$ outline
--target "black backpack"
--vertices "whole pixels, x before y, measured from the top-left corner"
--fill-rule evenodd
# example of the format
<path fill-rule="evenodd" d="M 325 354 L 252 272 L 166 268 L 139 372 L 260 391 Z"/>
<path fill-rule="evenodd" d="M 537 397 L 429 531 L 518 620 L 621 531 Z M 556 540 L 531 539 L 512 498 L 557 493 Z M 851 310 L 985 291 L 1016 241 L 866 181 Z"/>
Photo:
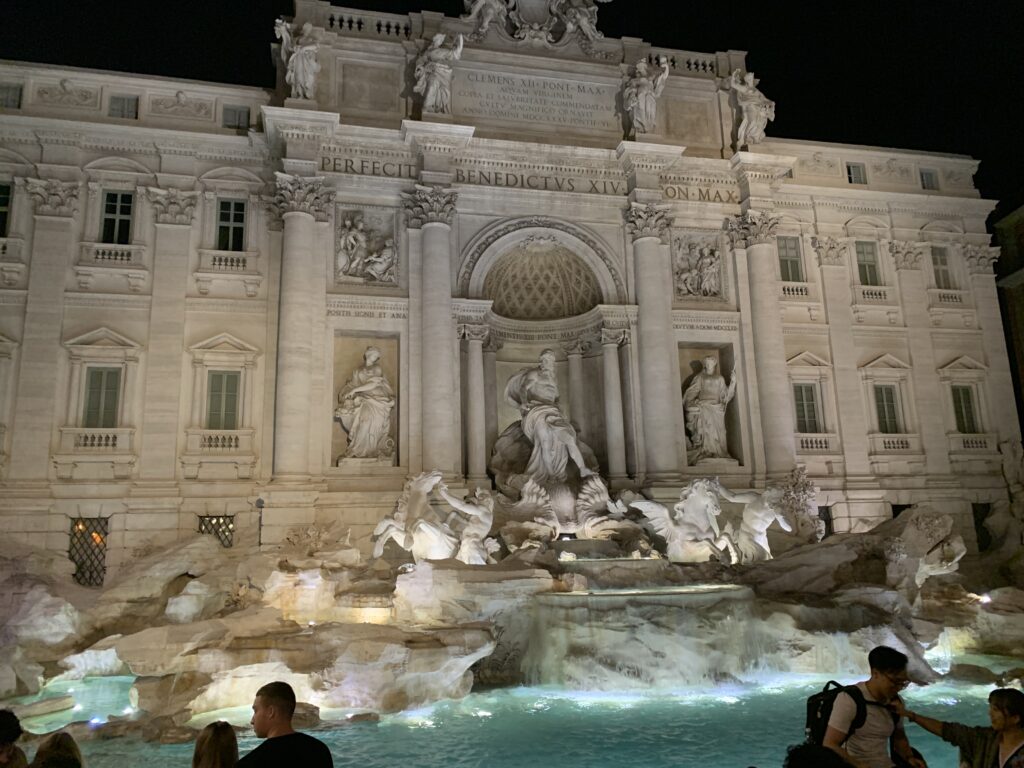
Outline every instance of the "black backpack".
<path fill-rule="evenodd" d="M 836 698 L 840 693 L 846 693 L 851 696 L 856 706 L 856 714 L 846 735 L 846 740 L 866 722 L 868 704 L 859 688 L 855 685 L 845 686 L 830 680 L 826 684 L 822 691 L 811 696 L 807 700 L 807 711 L 805 727 L 806 740 L 810 743 L 822 745 Z"/>

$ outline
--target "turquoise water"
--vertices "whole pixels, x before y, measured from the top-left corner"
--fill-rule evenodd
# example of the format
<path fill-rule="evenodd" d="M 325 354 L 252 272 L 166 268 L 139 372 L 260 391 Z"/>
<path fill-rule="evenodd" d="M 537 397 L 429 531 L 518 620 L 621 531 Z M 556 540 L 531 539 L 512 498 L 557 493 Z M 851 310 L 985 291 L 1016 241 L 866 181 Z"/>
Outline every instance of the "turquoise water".
<path fill-rule="evenodd" d="M 787 745 L 802 741 L 806 697 L 822 687 L 823 679 L 791 676 L 752 686 L 723 686 L 707 692 L 681 691 L 645 695 L 585 694 L 539 688 L 517 688 L 475 693 L 463 700 L 383 718 L 378 724 L 360 723 L 316 732 L 330 746 L 337 765 L 357 765 L 363 768 L 411 766 L 418 768 L 511 768 L 556 765 L 560 768 L 595 768 L 599 766 L 726 768 L 781 766 Z M 987 724 L 987 686 L 944 683 L 906 691 L 910 706 L 932 716 L 973 724 Z M 145 764 L 150 768 L 189 765 L 193 745 L 157 746 L 124 739 L 85 742 L 82 746 L 90 768 L 109 768 Z M 84 712 L 94 716 L 120 714 L 127 705 L 128 677 L 73 684 L 83 707 L 73 718 Z M 907 729 L 912 743 L 922 751 L 932 768 L 957 768 L 956 751 L 912 724 Z M 216 713 L 239 724 L 247 722 L 249 712 L 243 709 Z M 240 739 L 243 754 L 258 743 L 253 737 Z M 46 725 L 57 727 L 53 716 Z M 37 721 L 26 723 L 35 730 Z"/>

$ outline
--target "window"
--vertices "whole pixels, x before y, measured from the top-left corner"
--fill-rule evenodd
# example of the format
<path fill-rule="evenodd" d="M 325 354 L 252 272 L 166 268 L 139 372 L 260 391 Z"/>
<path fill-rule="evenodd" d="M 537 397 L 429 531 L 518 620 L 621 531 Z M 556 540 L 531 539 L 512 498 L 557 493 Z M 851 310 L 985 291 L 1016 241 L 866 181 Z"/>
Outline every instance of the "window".
<path fill-rule="evenodd" d="M 932 169 L 920 169 L 919 173 L 921 186 L 922 190 L 939 190 L 938 172 Z"/>
<path fill-rule="evenodd" d="M 218 208 L 217 250 L 228 251 L 244 251 L 244 244 L 246 202 L 240 201 L 220 200 Z"/>
<path fill-rule="evenodd" d="M 952 385 L 951 389 L 957 432 L 964 434 L 976 434 L 980 432 L 975 413 L 973 393 L 972 387 L 963 385 Z"/>
<path fill-rule="evenodd" d="M 21 105 L 22 97 L 22 86 L 18 84 L 0 84 L 0 108 L 19 109 Z"/>
<path fill-rule="evenodd" d="M 87 369 L 87 374 L 85 408 L 83 423 L 84 428 L 112 428 L 118 426 L 118 403 L 120 392 L 121 368 L 103 368 L 93 367 Z"/>
<path fill-rule="evenodd" d="M 859 163 L 847 163 L 846 168 L 848 183 L 863 185 L 867 183 L 866 178 L 866 170 L 864 165 Z"/>
<path fill-rule="evenodd" d="M 238 428 L 238 404 L 241 373 L 236 371 L 215 371 L 208 372 L 207 403 L 207 428 L 213 430 L 234 430 Z"/>
<path fill-rule="evenodd" d="M 203 515 L 198 517 L 198 532 L 201 534 L 206 534 L 215 536 L 224 548 L 231 548 L 233 544 L 233 534 L 235 526 L 235 515 Z"/>
<path fill-rule="evenodd" d="M 11 196 L 11 184 L 0 184 L 0 237 L 7 237 L 10 216 Z"/>
<path fill-rule="evenodd" d="M 250 124 L 250 111 L 248 107 L 240 106 L 225 105 L 223 108 L 223 114 L 222 119 L 223 127 L 231 129 L 248 129 Z"/>
<path fill-rule="evenodd" d="M 138 118 L 138 97 L 124 95 L 120 96 L 116 95 L 111 97 L 108 110 L 108 116 L 115 118 L 128 119 L 134 120 Z"/>
<path fill-rule="evenodd" d="M 896 386 L 891 384 L 876 384 L 874 387 L 875 401 L 879 432 L 889 434 L 899 433 L 902 431 L 899 421 Z"/>
<path fill-rule="evenodd" d="M 815 384 L 793 384 L 794 401 L 796 410 L 796 425 L 798 433 L 821 433 L 822 431 L 818 405 L 817 388 Z"/>
<path fill-rule="evenodd" d="M 112 244 L 126 245 L 130 243 L 133 200 L 133 194 L 129 192 L 106 192 L 104 198 L 104 206 L 102 222 L 101 242 Z"/>
<path fill-rule="evenodd" d="M 949 257 L 948 250 L 943 247 L 933 246 L 931 249 L 931 256 L 935 282 L 935 286 L 940 289 L 950 290 L 954 290 L 956 286 L 953 280 L 949 264 Z"/>
<path fill-rule="evenodd" d="M 873 242 L 857 241 L 855 245 L 859 280 L 861 285 L 870 286 L 877 286 L 881 285 L 878 261 L 877 245 Z"/>
<path fill-rule="evenodd" d="M 103 586 L 106 571 L 105 562 L 106 546 L 109 527 L 109 519 L 100 517 L 90 518 L 79 517 L 71 520 L 68 558 L 77 566 L 73 577 L 81 586 L 98 587 Z"/>
<path fill-rule="evenodd" d="M 777 241 L 780 264 L 781 279 L 785 282 L 804 282 L 799 242 L 799 237 L 787 237 L 779 236 Z"/>

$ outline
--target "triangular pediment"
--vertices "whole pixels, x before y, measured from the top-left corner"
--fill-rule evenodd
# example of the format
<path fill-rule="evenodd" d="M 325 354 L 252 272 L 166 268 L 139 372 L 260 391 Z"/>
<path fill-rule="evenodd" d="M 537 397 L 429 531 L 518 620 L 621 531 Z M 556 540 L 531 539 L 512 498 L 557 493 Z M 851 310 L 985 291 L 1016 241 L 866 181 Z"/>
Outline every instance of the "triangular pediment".
<path fill-rule="evenodd" d="M 191 347 L 189 351 L 196 352 L 212 352 L 258 354 L 259 350 L 234 336 L 228 333 L 221 333 L 197 344 Z"/>
<path fill-rule="evenodd" d="M 888 352 L 871 361 L 861 367 L 861 369 L 910 369 L 911 366 Z"/>
<path fill-rule="evenodd" d="M 787 360 L 787 365 L 793 367 L 832 367 L 829 362 L 809 351 L 804 351 Z"/>
<path fill-rule="evenodd" d="M 106 348 L 129 349 L 138 350 L 141 346 L 127 337 L 120 334 L 106 327 L 101 327 L 64 342 L 64 347 L 87 348 L 99 349 Z"/>
<path fill-rule="evenodd" d="M 987 371 L 988 367 L 970 356 L 964 355 L 937 369 L 941 373 L 951 373 L 967 371 Z"/>

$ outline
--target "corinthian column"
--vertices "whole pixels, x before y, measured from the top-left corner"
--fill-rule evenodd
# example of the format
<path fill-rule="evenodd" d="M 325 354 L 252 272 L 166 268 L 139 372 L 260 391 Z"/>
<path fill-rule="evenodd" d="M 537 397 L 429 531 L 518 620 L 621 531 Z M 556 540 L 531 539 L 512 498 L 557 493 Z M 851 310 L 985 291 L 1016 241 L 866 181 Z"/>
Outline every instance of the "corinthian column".
<path fill-rule="evenodd" d="M 568 358 L 569 381 L 569 414 L 570 420 L 576 428 L 579 439 L 586 440 L 585 427 L 586 421 L 585 416 L 583 370 L 583 355 L 589 347 L 589 342 L 578 339 L 563 346 Z"/>
<path fill-rule="evenodd" d="M 313 323 L 311 297 L 315 282 L 315 272 L 319 267 L 315 257 L 316 221 L 326 221 L 335 192 L 323 187 L 323 178 L 307 178 L 278 173 L 274 204 L 282 216 L 283 230 L 278 339 L 274 450 L 274 475 L 280 477 L 309 475 L 312 372 L 312 345 Z"/>
<path fill-rule="evenodd" d="M 642 420 L 646 458 L 646 476 L 648 484 L 667 484 L 679 480 L 681 465 L 677 426 L 680 422 L 681 395 L 678 389 L 678 353 L 672 329 L 672 300 L 673 282 L 668 241 L 669 222 L 664 207 L 634 204 L 627 213 L 627 230 L 633 238 L 635 278 L 638 309 L 638 327 L 637 340 L 640 374 Z"/>
<path fill-rule="evenodd" d="M 457 195 L 453 190 L 433 186 L 417 185 L 412 193 L 403 193 L 408 228 L 422 230 L 421 287 L 421 328 L 422 460 L 424 469 L 438 469 L 450 476 L 458 472 L 460 440 L 456 430 L 457 400 L 455 348 L 452 314 L 450 231 Z"/>
<path fill-rule="evenodd" d="M 489 334 L 489 327 L 482 325 L 459 325 L 459 337 L 467 341 L 467 397 L 466 410 L 467 482 L 471 485 L 488 485 L 486 474 L 486 407 L 484 380 L 483 346 Z"/>
<path fill-rule="evenodd" d="M 610 485 L 614 488 L 620 486 L 627 478 L 625 446 L 625 434 L 619 356 L 619 347 L 626 338 L 627 333 L 626 329 L 602 328 L 601 340 L 603 360 L 604 408 L 606 435 L 607 467 Z"/>
<path fill-rule="evenodd" d="M 784 347 L 782 321 L 778 299 L 779 289 L 777 274 L 778 253 L 775 238 L 778 218 L 765 213 L 749 211 L 729 221 L 728 229 L 733 248 L 746 254 L 750 287 L 751 323 L 755 362 L 757 367 L 757 385 L 767 474 L 780 475 L 790 472 L 795 467 L 795 432 L 794 409 Z"/>

